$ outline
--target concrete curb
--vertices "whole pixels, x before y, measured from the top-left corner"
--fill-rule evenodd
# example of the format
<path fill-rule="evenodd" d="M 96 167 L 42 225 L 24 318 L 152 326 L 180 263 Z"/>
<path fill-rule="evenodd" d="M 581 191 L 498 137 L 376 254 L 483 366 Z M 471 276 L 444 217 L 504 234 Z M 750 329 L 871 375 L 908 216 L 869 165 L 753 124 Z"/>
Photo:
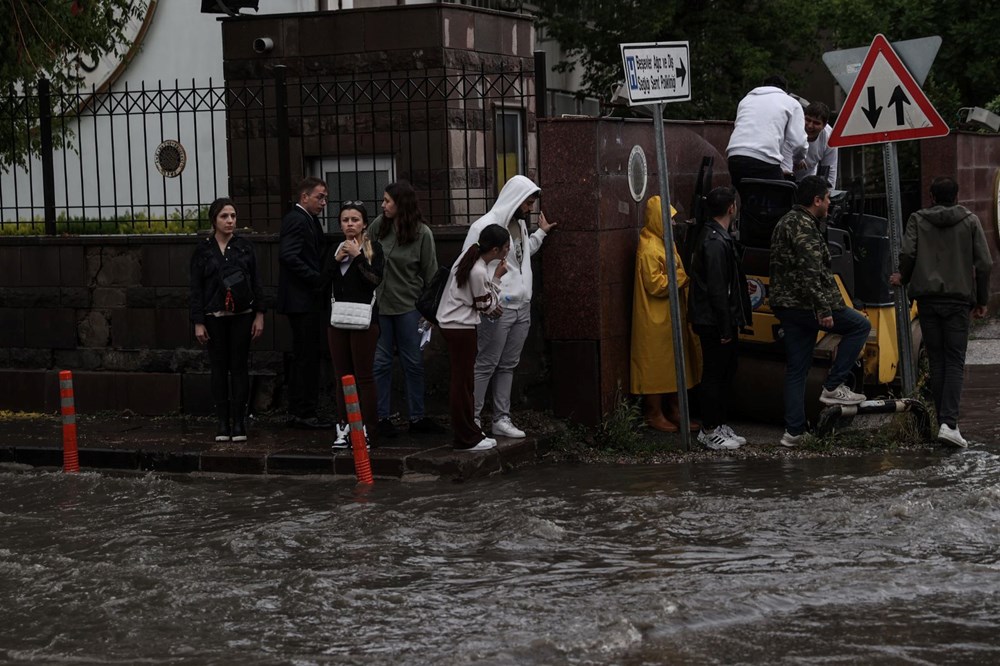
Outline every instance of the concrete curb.
<path fill-rule="evenodd" d="M 216 450 L 209 448 L 202 450 L 164 450 L 165 441 L 154 448 L 111 448 L 79 447 L 79 457 L 81 470 L 112 470 L 163 473 L 195 473 L 257 475 L 320 475 L 338 477 L 353 477 L 355 473 L 353 457 L 349 450 L 327 454 L 291 450 L 267 452 L 247 452 Z M 495 450 L 479 453 L 457 452 L 447 445 L 427 448 L 375 448 L 370 455 L 373 473 L 377 478 L 398 480 L 410 475 L 434 476 L 446 480 L 463 481 L 504 473 L 521 467 L 538 463 L 551 448 L 551 438 L 527 438 L 523 439 L 502 439 Z M 0 463 L 11 463 L 40 468 L 62 468 L 63 454 L 61 447 L 48 445 L 0 445 Z"/>

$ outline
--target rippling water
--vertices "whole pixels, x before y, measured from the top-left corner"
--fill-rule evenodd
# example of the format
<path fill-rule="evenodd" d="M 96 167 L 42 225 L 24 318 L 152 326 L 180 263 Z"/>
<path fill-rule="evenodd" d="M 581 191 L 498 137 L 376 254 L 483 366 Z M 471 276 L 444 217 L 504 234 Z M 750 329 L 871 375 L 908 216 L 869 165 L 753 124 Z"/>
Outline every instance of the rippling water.
<path fill-rule="evenodd" d="M 351 483 L 316 479 L 127 477 L 0 471 L 0 659 L 5 663 L 427 664 L 996 663 L 1000 660 L 1000 460 L 991 450 L 975 449 L 959 453 L 854 459 L 731 461 L 657 467 L 543 467 L 471 484 L 379 482 L 368 494 L 358 494 Z"/>

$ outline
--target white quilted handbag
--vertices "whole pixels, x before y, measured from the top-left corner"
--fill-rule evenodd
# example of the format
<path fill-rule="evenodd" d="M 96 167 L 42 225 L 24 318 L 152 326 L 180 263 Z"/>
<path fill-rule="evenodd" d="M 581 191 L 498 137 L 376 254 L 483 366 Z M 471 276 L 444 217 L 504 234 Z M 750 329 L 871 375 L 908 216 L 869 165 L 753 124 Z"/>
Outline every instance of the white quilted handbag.
<path fill-rule="evenodd" d="M 334 328 L 350 330 L 365 330 L 370 327 L 375 299 L 374 294 L 370 303 L 362 303 L 343 301 L 336 301 L 331 297 L 331 316 L 330 323 Z"/>

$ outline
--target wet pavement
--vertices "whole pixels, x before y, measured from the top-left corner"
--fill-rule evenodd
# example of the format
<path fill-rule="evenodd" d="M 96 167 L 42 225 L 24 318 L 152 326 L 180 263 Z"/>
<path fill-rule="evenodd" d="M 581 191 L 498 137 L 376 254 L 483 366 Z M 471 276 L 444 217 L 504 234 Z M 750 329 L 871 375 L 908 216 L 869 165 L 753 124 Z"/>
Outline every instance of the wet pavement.
<path fill-rule="evenodd" d="M 251 419 L 247 442 L 214 442 L 215 422 L 203 417 L 147 417 L 109 414 L 93 416 L 78 415 L 77 440 L 81 467 L 155 472 L 233 474 L 355 475 L 352 449 L 332 449 L 333 431 L 298 430 L 286 427 L 281 419 Z M 456 452 L 450 445 L 451 434 L 432 436 L 410 436 L 404 433 L 373 448 L 369 454 L 373 475 L 385 478 L 440 478 L 460 480 L 495 474 L 538 461 L 548 449 L 551 437 L 530 436 L 523 439 L 498 438 L 498 448 L 487 452 Z M 0 420 L 0 461 L 42 467 L 62 467 L 62 421 L 55 415 Z"/>
<path fill-rule="evenodd" d="M 214 421 L 201 416 L 147 417 L 120 414 L 78 415 L 78 443 L 81 467 L 146 472 L 355 476 L 354 460 L 350 450 L 333 450 L 333 431 L 305 431 L 286 428 L 282 419 L 271 417 L 250 420 L 249 441 L 240 443 L 214 443 Z M 451 435 L 401 436 L 383 441 L 369 452 L 372 470 L 376 478 L 465 480 L 489 476 L 542 462 L 552 450 L 572 436 L 565 425 L 541 414 L 531 412 L 515 417 L 529 433 L 525 439 L 498 438 L 498 448 L 487 452 L 461 452 L 451 449 Z M 1000 322 L 992 321 L 973 329 L 963 395 L 960 428 L 964 436 L 975 444 L 997 444 L 1000 437 Z M 0 417 L 0 462 L 43 467 L 62 467 L 62 421 L 55 415 L 27 417 L 7 413 Z M 738 457 L 786 456 L 789 452 L 776 445 L 783 431 L 779 424 L 733 423 L 734 428 L 751 442 L 738 452 Z M 676 459 L 703 454 L 724 458 L 725 452 L 684 452 L 676 435 L 649 434 L 648 438 Z"/>

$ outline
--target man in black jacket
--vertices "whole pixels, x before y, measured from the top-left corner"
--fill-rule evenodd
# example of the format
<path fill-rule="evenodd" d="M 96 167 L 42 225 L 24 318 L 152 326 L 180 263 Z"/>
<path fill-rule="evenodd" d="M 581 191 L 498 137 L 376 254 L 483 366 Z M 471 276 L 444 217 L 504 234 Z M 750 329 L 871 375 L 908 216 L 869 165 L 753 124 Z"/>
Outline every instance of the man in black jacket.
<path fill-rule="evenodd" d="M 726 424 L 727 410 L 727 395 L 737 368 L 737 344 L 740 330 L 751 324 L 751 309 L 744 271 L 738 257 L 735 242 L 728 231 L 737 213 L 737 193 L 733 187 L 719 187 L 712 190 L 706 198 L 707 212 L 711 219 L 699 231 L 695 241 L 689 273 L 692 281 L 689 299 L 689 321 L 700 338 L 703 358 L 703 370 L 701 386 L 702 428 L 697 440 L 708 448 L 717 450 L 734 449 L 746 443 L 746 439 L 738 435 Z"/>
<path fill-rule="evenodd" d="M 307 177 L 297 186 L 298 202 L 285 216 L 282 222 L 279 244 L 279 280 L 277 310 L 288 317 L 293 340 L 293 358 L 289 382 L 289 426 L 308 429 L 330 429 L 333 424 L 317 417 L 321 335 L 324 330 L 322 293 L 322 275 L 324 242 L 324 233 L 317 216 L 325 209 L 328 197 L 326 183 L 319 178 Z"/>

